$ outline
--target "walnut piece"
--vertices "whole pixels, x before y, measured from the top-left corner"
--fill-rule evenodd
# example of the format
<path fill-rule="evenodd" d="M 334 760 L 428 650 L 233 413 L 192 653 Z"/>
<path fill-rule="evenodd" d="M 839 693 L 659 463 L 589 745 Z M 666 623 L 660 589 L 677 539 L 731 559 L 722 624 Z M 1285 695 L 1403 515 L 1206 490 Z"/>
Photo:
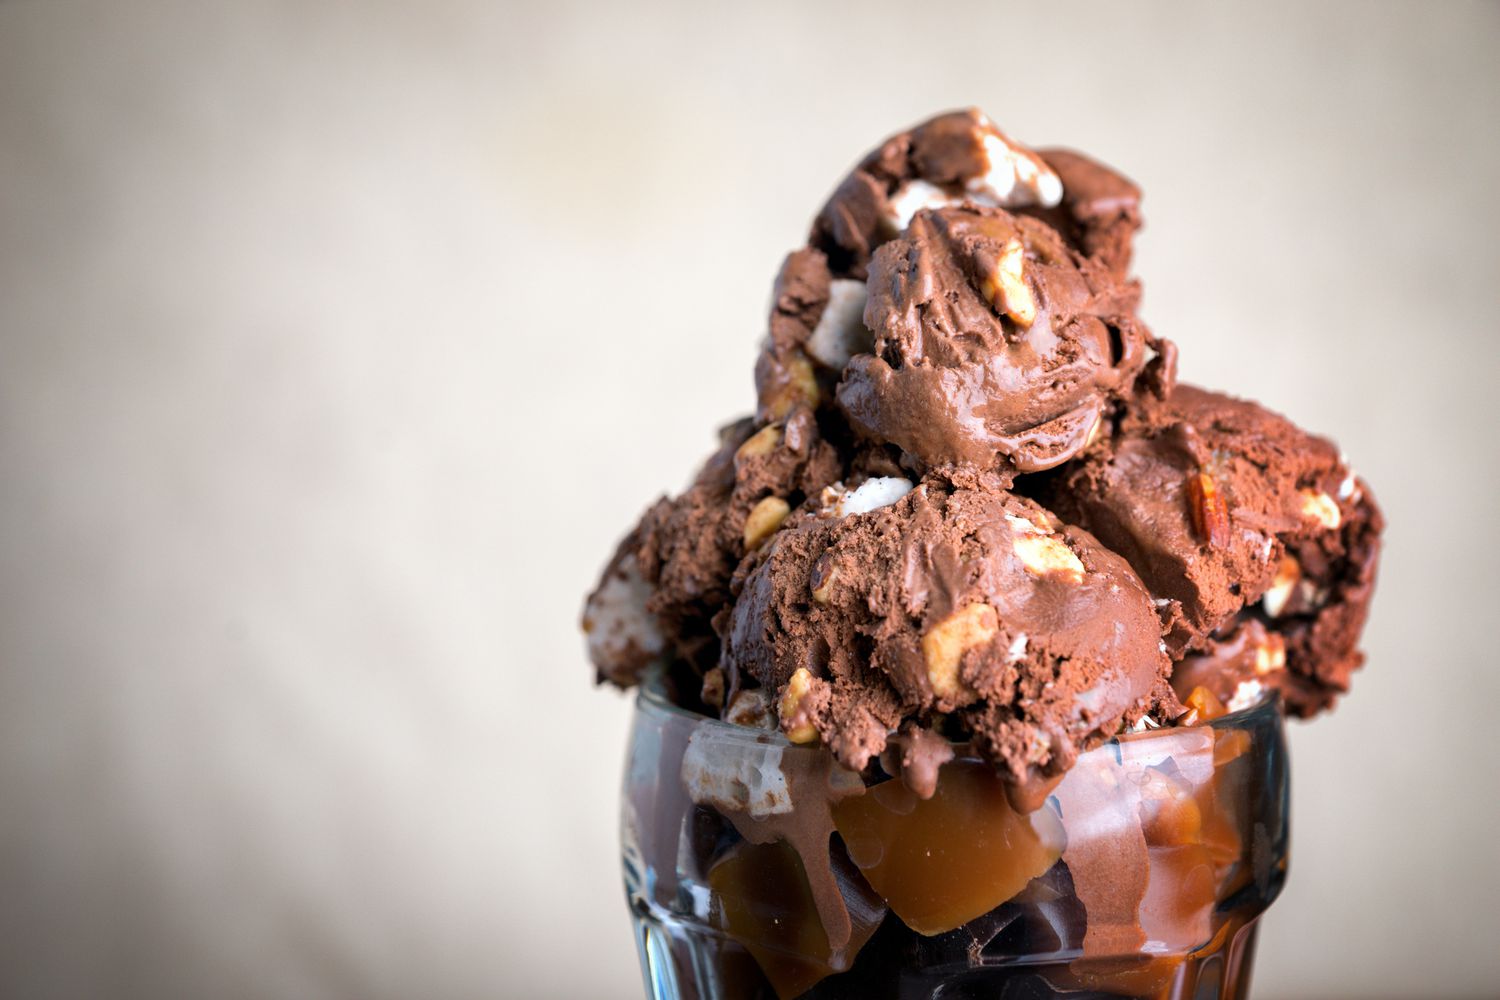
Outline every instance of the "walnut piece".
<path fill-rule="evenodd" d="M 798 668 L 791 676 L 778 704 L 778 711 L 783 731 L 791 742 L 801 744 L 813 742 L 818 736 L 818 730 L 806 716 L 804 703 L 812 688 L 812 676 L 806 668 Z"/>
<path fill-rule="evenodd" d="M 984 277 L 980 284 L 980 291 L 995 309 L 1007 316 L 1024 329 L 1029 329 L 1035 320 L 1037 308 L 1034 296 L 1024 279 L 1024 247 L 1018 239 L 1011 239 L 1005 245 L 992 272 Z"/>
<path fill-rule="evenodd" d="M 999 633 L 998 615 L 990 605 L 976 602 L 964 606 L 937 623 L 922 637 L 921 647 L 931 687 L 938 698 L 956 704 L 966 701 L 973 694 L 958 675 L 962 656 L 969 650 L 988 643 Z"/>

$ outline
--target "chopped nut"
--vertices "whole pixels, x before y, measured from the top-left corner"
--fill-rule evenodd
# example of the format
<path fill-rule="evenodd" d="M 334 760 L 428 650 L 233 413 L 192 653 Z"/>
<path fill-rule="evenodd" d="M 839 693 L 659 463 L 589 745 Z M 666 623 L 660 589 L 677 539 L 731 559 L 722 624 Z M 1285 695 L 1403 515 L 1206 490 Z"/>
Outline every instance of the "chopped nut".
<path fill-rule="evenodd" d="M 1226 710 L 1220 699 L 1204 686 L 1196 686 L 1183 701 L 1184 705 L 1195 713 L 1195 720 L 1192 724 L 1211 721 L 1226 714 Z"/>
<path fill-rule="evenodd" d="M 766 693 L 761 689 L 749 689 L 737 692 L 722 714 L 723 721 L 736 725 L 760 729 L 774 729 L 774 722 L 771 718 Z"/>
<path fill-rule="evenodd" d="M 718 709 L 722 709 L 726 690 L 725 674 L 721 667 L 713 667 L 706 671 L 703 677 L 700 697 L 704 703 Z"/>
<path fill-rule="evenodd" d="M 799 402 L 815 408 L 820 400 L 820 389 L 812 364 L 806 356 L 799 352 L 794 354 L 785 361 L 785 380 L 772 388 L 761 402 L 766 415 L 772 420 L 782 420 Z"/>
<path fill-rule="evenodd" d="M 1284 612 L 1294 590 L 1301 578 L 1301 566 L 1294 557 L 1287 555 L 1282 558 L 1272 582 L 1261 598 L 1263 608 L 1269 617 L 1277 618 Z"/>
<path fill-rule="evenodd" d="M 1314 489 L 1303 489 L 1301 493 L 1301 511 L 1303 516 L 1318 521 L 1325 529 L 1336 530 L 1341 522 L 1341 515 L 1337 502 L 1327 494 Z"/>
<path fill-rule="evenodd" d="M 1028 570 L 1042 576 L 1057 574 L 1074 583 L 1082 583 L 1086 568 L 1070 547 L 1059 536 L 1038 532 L 1017 533 L 1012 542 L 1015 553 Z"/>
<path fill-rule="evenodd" d="M 968 650 L 992 641 L 999 630 L 998 616 L 993 608 L 983 603 L 972 603 L 954 612 L 935 625 L 922 637 L 921 646 L 932 689 L 939 698 L 958 703 L 972 693 L 959 677 L 959 667 L 963 656 Z"/>
<path fill-rule="evenodd" d="M 739 446 L 734 455 L 734 462 L 737 468 L 749 459 L 767 455 L 780 445 L 783 435 L 779 426 L 770 424 L 760 430 Z"/>
<path fill-rule="evenodd" d="M 826 558 L 821 559 L 814 565 L 811 577 L 811 596 L 816 603 L 825 605 L 830 602 L 834 586 L 838 578 L 837 568 Z"/>
<path fill-rule="evenodd" d="M 1045 762 L 1050 758 L 1052 751 L 1052 743 L 1050 737 L 1038 727 L 1031 726 L 1027 750 L 1027 761 L 1037 765 Z"/>
<path fill-rule="evenodd" d="M 1201 471 L 1189 477 L 1188 488 L 1191 515 L 1194 527 L 1200 538 L 1213 548 L 1222 548 L 1228 544 L 1229 521 L 1226 502 L 1215 480 L 1206 472 Z"/>
<path fill-rule="evenodd" d="M 1106 423 L 1101 413 L 1095 420 L 1085 440 L 1085 450 L 1092 448 L 1105 434 Z"/>
<path fill-rule="evenodd" d="M 1265 644 L 1258 647 L 1255 655 L 1254 670 L 1257 675 L 1264 676 L 1285 668 L 1286 662 L 1286 648 L 1284 638 L 1278 634 L 1272 633 L 1267 635 L 1267 640 Z"/>
<path fill-rule="evenodd" d="M 1007 662 L 1012 663 L 1019 662 L 1025 654 L 1028 647 L 1028 636 L 1024 633 L 1018 633 L 1011 643 L 1007 650 Z"/>
<path fill-rule="evenodd" d="M 752 508 L 746 520 L 743 535 L 746 552 L 754 550 L 779 528 L 790 512 L 789 504 L 781 497 L 771 496 L 763 499 Z"/>
<path fill-rule="evenodd" d="M 1312 580 L 1303 578 L 1297 585 L 1297 596 L 1300 603 L 1305 609 L 1315 609 L 1322 606 L 1328 598 L 1328 588 L 1316 585 Z"/>
<path fill-rule="evenodd" d="M 792 743 L 810 743 L 818 738 L 818 730 L 805 716 L 803 703 L 812 689 L 812 676 L 806 668 L 798 668 L 791 676 L 779 702 L 778 710 L 783 730 Z"/>
<path fill-rule="evenodd" d="M 1036 301 L 1024 279 L 1024 247 L 1018 239 L 1011 239 L 1002 250 L 994 272 L 984 278 L 980 285 L 980 291 L 992 305 L 1023 328 L 1029 328 L 1036 319 Z"/>

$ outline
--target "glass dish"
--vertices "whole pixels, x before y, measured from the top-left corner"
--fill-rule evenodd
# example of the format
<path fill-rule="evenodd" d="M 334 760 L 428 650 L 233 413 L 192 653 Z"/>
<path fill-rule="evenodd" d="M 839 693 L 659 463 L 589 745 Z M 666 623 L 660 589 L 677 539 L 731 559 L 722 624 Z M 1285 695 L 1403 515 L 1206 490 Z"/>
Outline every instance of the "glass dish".
<path fill-rule="evenodd" d="M 898 778 L 862 777 L 839 767 L 822 747 L 789 743 L 780 733 L 720 722 L 673 705 L 658 674 L 643 685 L 636 702 L 622 801 L 622 853 L 626 887 L 649 998 L 660 1000 L 967 998 L 1242 998 L 1248 993 L 1257 919 L 1277 896 L 1286 876 L 1288 775 L 1280 706 L 1273 697 L 1207 724 L 1123 734 L 1081 756 L 1041 807 L 1028 815 L 1014 811 L 992 766 L 961 745 L 940 771 L 934 796 L 921 800 Z"/>

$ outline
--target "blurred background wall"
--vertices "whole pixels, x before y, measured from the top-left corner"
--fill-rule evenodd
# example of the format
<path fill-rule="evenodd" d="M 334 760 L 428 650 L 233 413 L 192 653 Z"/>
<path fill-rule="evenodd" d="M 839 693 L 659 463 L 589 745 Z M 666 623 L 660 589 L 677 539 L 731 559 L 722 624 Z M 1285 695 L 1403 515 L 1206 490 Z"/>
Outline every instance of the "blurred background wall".
<path fill-rule="evenodd" d="M 1123 168 L 1145 186 L 1148 227 L 1138 254 L 1149 322 L 1181 345 L 1185 377 L 1256 397 L 1340 441 L 1383 499 L 1392 525 L 1365 673 L 1333 716 L 1296 731 L 1293 880 L 1264 926 L 1257 993 L 1279 998 L 1492 996 L 1500 979 L 1495 648 L 1500 267 L 1500 5 L 1489 3 L 590 4 L 0 1 L 0 996 L 33 998 L 623 998 L 641 995 L 615 860 L 615 800 L 628 703 L 591 687 L 575 624 L 580 599 L 616 538 L 658 492 L 681 487 L 722 422 L 752 406 L 750 368 L 774 271 L 842 170 L 883 135 L 939 109 L 978 103 L 1024 141 L 1078 145 Z"/>

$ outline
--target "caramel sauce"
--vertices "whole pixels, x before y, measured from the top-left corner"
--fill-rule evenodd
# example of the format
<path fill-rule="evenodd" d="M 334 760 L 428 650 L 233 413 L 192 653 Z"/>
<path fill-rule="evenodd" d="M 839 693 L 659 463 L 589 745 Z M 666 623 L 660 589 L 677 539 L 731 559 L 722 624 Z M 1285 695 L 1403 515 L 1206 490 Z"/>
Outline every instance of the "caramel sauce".
<path fill-rule="evenodd" d="M 833 806 L 835 824 L 853 861 L 873 888 L 907 926 L 925 936 L 944 933 L 982 915 L 1010 899 L 1057 861 L 1063 845 L 1062 827 L 1055 813 L 1046 807 L 1028 815 L 1017 813 L 1008 802 L 1005 785 L 992 764 L 962 759 L 943 766 L 934 796 L 921 800 L 900 781 L 888 781 Z"/>
<path fill-rule="evenodd" d="M 782 840 L 763 844 L 739 843 L 711 868 L 706 878 L 717 900 L 716 922 L 750 952 L 782 1000 L 800 995 L 827 976 L 846 969 L 885 916 L 883 908 L 850 904 L 852 931 L 848 947 L 838 954 L 833 953 L 798 853 Z"/>

